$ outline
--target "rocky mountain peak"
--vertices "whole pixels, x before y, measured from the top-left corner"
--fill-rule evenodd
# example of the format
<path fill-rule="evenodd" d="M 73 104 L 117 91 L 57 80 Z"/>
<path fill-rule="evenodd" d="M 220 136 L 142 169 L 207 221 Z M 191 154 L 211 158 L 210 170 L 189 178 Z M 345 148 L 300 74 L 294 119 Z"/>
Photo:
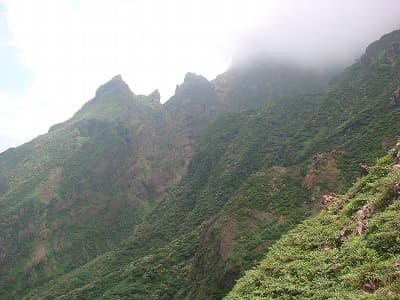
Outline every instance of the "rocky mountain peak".
<path fill-rule="evenodd" d="M 184 79 L 184 83 L 196 81 L 208 81 L 204 76 L 196 74 L 191 72 L 187 72 L 185 75 Z"/>
<path fill-rule="evenodd" d="M 378 40 L 368 46 L 362 58 L 363 62 L 369 65 L 379 64 L 393 67 L 398 66 L 398 62 L 400 58 L 400 30 L 396 30 L 383 36 Z"/>
<path fill-rule="evenodd" d="M 185 74 L 184 81 L 181 85 L 177 85 L 175 92 L 175 95 L 178 96 L 202 92 L 207 90 L 209 91 L 213 90 L 213 87 L 209 81 L 204 77 L 203 76 L 188 72 L 190 73 Z"/>
<path fill-rule="evenodd" d="M 116 75 L 110 80 L 104 84 L 99 87 L 96 91 L 96 97 L 103 96 L 119 94 L 127 94 L 134 95 L 134 94 L 130 89 L 128 85 L 126 84 L 121 75 Z"/>
<path fill-rule="evenodd" d="M 161 97 L 158 89 L 157 89 L 152 92 L 152 93 L 147 96 L 149 100 L 152 104 L 160 104 L 160 99 Z"/>

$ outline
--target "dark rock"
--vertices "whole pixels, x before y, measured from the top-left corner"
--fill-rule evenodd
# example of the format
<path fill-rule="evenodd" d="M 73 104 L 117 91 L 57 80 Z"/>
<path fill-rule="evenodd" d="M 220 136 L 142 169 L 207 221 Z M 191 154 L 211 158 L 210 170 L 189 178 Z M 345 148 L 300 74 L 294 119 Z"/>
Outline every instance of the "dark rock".
<path fill-rule="evenodd" d="M 153 104 L 160 104 L 160 94 L 157 88 L 156 90 L 155 90 L 150 94 L 148 96 L 149 101 Z"/>
<path fill-rule="evenodd" d="M 400 164 L 400 143 L 399 141 L 396 145 L 395 150 L 395 155 L 393 163 L 394 165 L 399 164 Z"/>
<path fill-rule="evenodd" d="M 369 279 L 368 282 L 363 285 L 362 288 L 363 291 L 369 293 L 375 293 L 378 287 L 378 280 L 373 280 Z"/>
<path fill-rule="evenodd" d="M 362 176 L 367 175 L 368 175 L 370 171 L 368 166 L 364 163 L 360 163 L 359 166 L 360 172 Z"/>
<path fill-rule="evenodd" d="M 389 106 L 388 104 L 389 108 L 393 108 L 394 107 L 398 104 L 398 102 L 400 99 L 400 87 L 398 87 L 393 93 L 390 99 Z"/>

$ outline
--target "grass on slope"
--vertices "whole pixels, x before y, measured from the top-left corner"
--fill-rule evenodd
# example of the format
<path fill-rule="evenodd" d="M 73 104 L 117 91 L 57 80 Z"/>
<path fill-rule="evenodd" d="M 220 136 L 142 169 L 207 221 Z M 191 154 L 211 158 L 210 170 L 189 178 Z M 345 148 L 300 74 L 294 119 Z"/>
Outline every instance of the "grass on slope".
<path fill-rule="evenodd" d="M 380 159 L 371 170 L 370 174 L 360 180 L 344 195 L 333 200 L 319 216 L 304 222 L 286 235 L 274 245 L 266 257 L 257 268 L 247 272 L 245 276 L 237 282 L 233 290 L 225 299 L 355 299 L 366 298 L 377 299 L 400 298 L 400 292 L 400 221 L 400 197 L 394 186 L 400 183 L 400 165 L 392 165 L 395 152 L 391 151 L 388 155 Z"/>

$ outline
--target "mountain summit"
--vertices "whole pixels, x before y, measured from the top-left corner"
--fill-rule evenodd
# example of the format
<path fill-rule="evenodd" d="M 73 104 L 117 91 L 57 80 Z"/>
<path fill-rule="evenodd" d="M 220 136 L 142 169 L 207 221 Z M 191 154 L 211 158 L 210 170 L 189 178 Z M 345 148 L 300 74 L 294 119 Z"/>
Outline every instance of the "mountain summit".
<path fill-rule="evenodd" d="M 104 84 L 99 87 L 96 91 L 96 97 L 106 97 L 120 95 L 124 94 L 129 95 L 134 95 L 127 84 L 124 82 L 121 75 L 115 75 L 111 80 Z"/>

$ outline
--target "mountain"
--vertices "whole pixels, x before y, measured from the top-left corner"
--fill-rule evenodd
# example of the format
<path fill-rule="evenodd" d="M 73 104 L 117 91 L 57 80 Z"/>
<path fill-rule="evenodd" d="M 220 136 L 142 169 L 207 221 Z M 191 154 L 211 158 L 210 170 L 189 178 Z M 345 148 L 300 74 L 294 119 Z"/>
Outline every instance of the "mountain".
<path fill-rule="evenodd" d="M 172 98 L 164 105 L 160 105 L 160 96 L 157 90 L 147 96 L 135 95 L 121 77 L 117 76 L 98 88 L 94 98 L 84 105 L 71 119 L 51 127 L 49 132 L 24 145 L 0 154 L 0 257 L 1 265 L 0 286 L 1 294 L 8 298 L 19 297 L 36 286 L 40 286 L 51 279 L 61 276 L 91 261 L 100 255 L 116 248 L 128 238 L 135 234 L 145 215 L 149 214 L 159 198 L 169 196 L 168 190 L 179 183 L 187 171 L 196 146 L 214 117 L 223 110 L 214 87 L 208 80 L 199 75 L 188 73 Z"/>
<path fill-rule="evenodd" d="M 89 261 L 105 251 L 112 249 L 123 239 L 130 235 L 132 226 L 139 222 L 155 197 L 177 182 L 185 171 L 185 146 L 168 127 L 159 102 L 154 101 L 154 93 L 150 97 L 133 94 L 118 75 L 97 90 L 95 98 L 83 106 L 70 120 L 52 127 L 48 133 L 16 149 L 11 149 L 0 155 L 0 164 L 2 183 L 0 207 L 1 215 L 1 275 L 0 284 L 2 291 L 17 292 L 28 288 L 38 282 L 44 282 L 49 278 L 69 271 Z"/>
<path fill-rule="evenodd" d="M 238 278 L 258 263 L 279 238 L 307 218 L 318 214 L 327 195 L 346 191 L 359 174 L 359 163 L 371 164 L 400 138 L 397 128 L 400 115 L 398 90 L 400 86 L 400 31 L 394 31 L 370 45 L 361 59 L 345 70 L 324 90 L 328 76 L 294 67 L 262 63 L 229 70 L 211 82 L 199 75 L 188 73 L 172 98 L 166 104 L 160 105 L 158 90 L 147 96 L 134 94 L 119 75 L 100 87 L 94 98 L 82 107 L 70 120 L 52 127 L 49 132 L 24 145 L 0 154 L 0 291 L 5 299 L 220 299 L 229 292 Z"/>

